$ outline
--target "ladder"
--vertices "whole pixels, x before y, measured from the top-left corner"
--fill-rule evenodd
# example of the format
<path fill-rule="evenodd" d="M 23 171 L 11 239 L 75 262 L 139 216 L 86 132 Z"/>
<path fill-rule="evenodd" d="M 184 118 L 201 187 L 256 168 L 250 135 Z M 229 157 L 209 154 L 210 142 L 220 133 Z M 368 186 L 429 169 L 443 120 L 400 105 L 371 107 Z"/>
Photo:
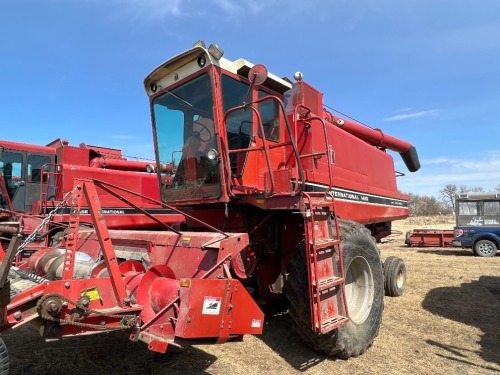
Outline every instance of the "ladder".
<path fill-rule="evenodd" d="M 335 212 L 335 201 L 333 195 L 328 192 L 303 192 L 301 199 L 301 212 L 303 213 L 304 221 L 306 256 L 309 289 L 312 330 L 319 333 L 326 333 L 335 329 L 349 321 L 345 291 L 345 279 L 339 228 Z"/>

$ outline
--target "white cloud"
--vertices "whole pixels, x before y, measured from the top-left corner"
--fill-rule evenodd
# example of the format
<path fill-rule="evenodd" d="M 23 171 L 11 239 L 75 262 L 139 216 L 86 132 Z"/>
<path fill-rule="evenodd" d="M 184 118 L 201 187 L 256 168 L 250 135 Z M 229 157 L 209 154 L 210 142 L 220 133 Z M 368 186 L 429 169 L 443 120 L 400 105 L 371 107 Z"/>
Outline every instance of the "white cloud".
<path fill-rule="evenodd" d="M 310 8 L 312 4 L 298 0 L 290 0 L 287 4 L 287 9 L 282 9 L 282 3 L 277 0 L 249 0 L 245 1 L 233 0 L 212 0 L 208 2 L 201 3 L 191 0 L 110 0 L 109 3 L 120 5 L 122 11 L 129 15 L 133 14 L 134 18 L 153 18 L 162 19 L 168 16 L 181 17 L 194 16 L 192 15 L 207 12 L 210 7 L 212 12 L 215 6 L 224 15 L 232 16 L 250 14 L 257 15 L 271 8 L 279 8 L 280 12 L 287 11 L 294 13 L 300 12 L 301 10 Z M 97 4 L 98 0 L 86 0 Z"/>
<path fill-rule="evenodd" d="M 221 8 L 221 9 L 230 14 L 238 13 L 238 12 L 242 11 L 242 7 L 237 3 L 230 0 L 213 0 L 213 2 Z"/>
<path fill-rule="evenodd" d="M 475 160 L 440 158 L 426 160 L 422 160 L 422 166 L 421 170 L 415 173 L 407 173 L 398 180 L 398 185 L 401 191 L 427 195 L 437 195 L 438 191 L 448 184 L 465 185 L 471 187 L 482 187 L 486 190 L 492 190 L 500 183 L 500 150 L 494 150 L 489 152 L 483 157 Z"/>
<path fill-rule="evenodd" d="M 436 109 L 431 109 L 433 110 L 422 111 L 413 113 L 397 115 L 385 118 L 381 121 L 399 121 L 407 119 L 412 118 L 420 117 L 436 113 L 439 111 Z"/>
<path fill-rule="evenodd" d="M 110 0 L 109 3 L 119 5 L 120 7 L 120 11 L 128 15 L 132 15 L 136 18 L 163 18 L 167 16 L 172 16 L 179 17 L 183 15 L 181 8 L 182 0 Z M 96 0 L 90 0 L 91 2 L 100 3 Z"/>
<path fill-rule="evenodd" d="M 424 165 L 433 164 L 437 164 L 452 163 L 453 161 L 453 159 L 438 157 L 439 158 L 431 159 L 421 160 L 421 164 Z"/>

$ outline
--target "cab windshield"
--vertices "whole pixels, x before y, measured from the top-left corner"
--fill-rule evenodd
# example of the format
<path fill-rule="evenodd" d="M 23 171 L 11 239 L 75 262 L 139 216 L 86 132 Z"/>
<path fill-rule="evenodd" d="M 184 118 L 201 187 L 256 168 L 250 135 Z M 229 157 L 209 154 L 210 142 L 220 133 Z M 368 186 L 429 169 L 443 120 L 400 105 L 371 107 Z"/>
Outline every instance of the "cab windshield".
<path fill-rule="evenodd" d="M 153 101 L 154 130 L 156 139 L 160 163 L 170 163 L 174 166 L 172 175 L 162 177 L 161 189 L 162 199 L 166 201 L 188 200 L 215 197 L 219 197 L 221 193 L 217 143 L 214 133 L 213 101 L 211 85 L 209 75 L 205 74 L 190 81 L 174 89 L 168 91 L 164 89 L 164 93 Z"/>

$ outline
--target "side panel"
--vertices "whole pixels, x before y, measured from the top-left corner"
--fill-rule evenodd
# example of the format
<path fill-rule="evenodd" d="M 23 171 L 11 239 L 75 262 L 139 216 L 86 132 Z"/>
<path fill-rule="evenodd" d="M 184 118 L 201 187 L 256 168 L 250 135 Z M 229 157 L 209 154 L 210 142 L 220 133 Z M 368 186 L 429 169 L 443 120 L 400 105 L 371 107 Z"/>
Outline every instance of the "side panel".
<path fill-rule="evenodd" d="M 264 322 L 264 315 L 258 306 L 238 280 L 192 279 L 189 288 L 181 287 L 180 292 L 181 305 L 176 330 L 176 336 L 184 338 L 202 338 L 217 337 L 223 341 L 232 335 L 249 334 L 262 334 Z"/>

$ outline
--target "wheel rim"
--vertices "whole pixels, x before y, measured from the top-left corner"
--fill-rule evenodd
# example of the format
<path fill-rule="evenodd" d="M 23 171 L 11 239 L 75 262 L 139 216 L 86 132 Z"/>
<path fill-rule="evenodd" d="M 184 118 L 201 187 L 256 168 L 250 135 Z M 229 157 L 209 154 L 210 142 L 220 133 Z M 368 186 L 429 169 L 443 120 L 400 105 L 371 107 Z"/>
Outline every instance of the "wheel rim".
<path fill-rule="evenodd" d="M 404 287 L 405 281 L 405 274 L 402 268 L 401 267 L 398 271 L 397 275 L 396 282 L 398 288 L 401 289 Z"/>
<path fill-rule="evenodd" d="M 480 253 L 485 255 L 489 255 L 492 254 L 493 250 L 492 246 L 488 243 L 480 243 L 478 247 Z"/>
<path fill-rule="evenodd" d="M 350 319 L 357 324 L 362 324 L 368 317 L 373 303 L 374 295 L 374 285 L 373 274 L 370 266 L 366 260 L 362 257 L 355 257 L 346 270 L 346 286 L 345 284 L 347 304 Z"/>

